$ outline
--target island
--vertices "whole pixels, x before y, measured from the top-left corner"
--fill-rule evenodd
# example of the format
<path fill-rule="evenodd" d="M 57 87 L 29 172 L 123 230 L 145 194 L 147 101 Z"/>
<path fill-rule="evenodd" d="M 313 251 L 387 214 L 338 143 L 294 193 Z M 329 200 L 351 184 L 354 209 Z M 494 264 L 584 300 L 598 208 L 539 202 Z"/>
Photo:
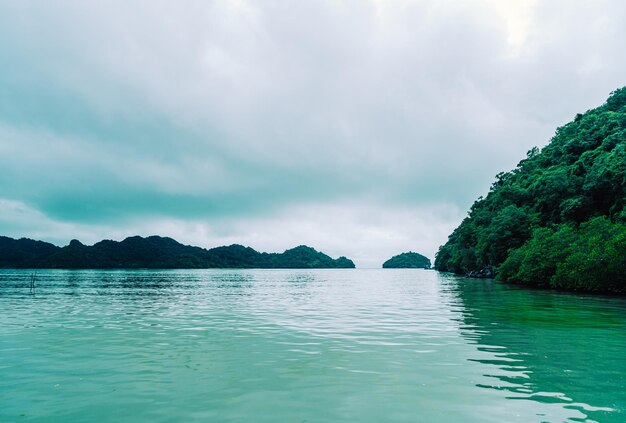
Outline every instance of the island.
<path fill-rule="evenodd" d="M 180 268 L 277 268 L 355 268 L 354 262 L 345 257 L 333 258 L 310 247 L 302 245 L 279 253 L 265 253 L 237 244 L 209 249 L 193 246 L 184 245 L 171 238 L 156 236 L 143 237 L 137 236 L 129 237 L 120 242 L 105 239 L 88 247 L 77 240 L 72 240 L 67 246 L 59 247 L 50 243 L 25 238 L 15 239 L 0 235 L 0 268 L 34 268 L 85 269 L 124 269 L 147 268 L 155 269 Z"/>
<path fill-rule="evenodd" d="M 431 266 L 431 261 L 426 257 L 418 253 L 414 252 L 407 252 L 394 256 L 382 264 L 382 268 L 416 268 L 429 269 Z"/>
<path fill-rule="evenodd" d="M 495 277 L 500 280 L 538 287 L 605 293 L 626 293 L 626 86 L 613 92 L 603 106 L 576 115 L 573 121 L 558 129 L 548 145 L 541 150 L 534 147 L 513 171 L 498 174 L 486 197 L 480 197 L 471 207 L 467 216 L 448 238 L 436 255 L 435 266 L 437 270 L 482 277 Z"/>

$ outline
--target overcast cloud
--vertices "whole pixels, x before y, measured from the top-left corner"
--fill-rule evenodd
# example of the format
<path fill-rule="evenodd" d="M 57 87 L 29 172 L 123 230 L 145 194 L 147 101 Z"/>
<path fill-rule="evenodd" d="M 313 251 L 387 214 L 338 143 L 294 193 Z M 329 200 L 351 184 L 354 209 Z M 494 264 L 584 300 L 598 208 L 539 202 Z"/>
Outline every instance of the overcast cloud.
<path fill-rule="evenodd" d="M 557 128 L 578 113 L 601 104 L 611 91 L 626 84 L 626 3 L 620 0 L 566 1 L 262 1 L 200 1 L 172 2 L 152 1 L 58 1 L 52 2 L 0 1 L 0 235 L 33 237 L 63 244 L 76 237 L 89 244 L 104 238 L 120 239 L 129 235 L 169 235 L 182 242 L 208 247 L 239 242 L 263 251 L 279 251 L 305 243 L 335 256 L 347 255 L 361 267 L 377 267 L 391 255 L 412 249 L 432 257 L 475 199 L 486 193 L 496 173 L 512 168 L 532 146 L 544 146 Z"/>

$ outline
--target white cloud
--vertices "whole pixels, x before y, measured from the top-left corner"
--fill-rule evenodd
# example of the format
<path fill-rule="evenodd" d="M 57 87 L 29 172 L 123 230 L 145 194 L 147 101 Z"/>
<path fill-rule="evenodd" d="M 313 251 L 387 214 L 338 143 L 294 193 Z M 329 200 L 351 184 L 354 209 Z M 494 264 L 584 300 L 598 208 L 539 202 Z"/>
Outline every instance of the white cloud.
<path fill-rule="evenodd" d="M 407 247 L 431 255 L 476 196 L 486 193 L 494 174 L 512 168 L 532 146 L 546 144 L 556 127 L 586 109 L 600 104 L 611 90 L 623 85 L 626 72 L 626 4 L 619 1 L 450 1 L 333 1 L 297 2 L 226 0 L 211 2 L 9 2 L 0 5 L 0 90 L 0 196 L 40 211 L 30 217 L 38 231 L 28 229 L 13 212 L 5 214 L 3 227 L 24 229 L 23 235 L 63 239 L 61 229 L 88 237 L 164 232 L 208 246 L 219 241 L 246 243 L 272 251 L 303 242 L 369 264 Z"/>

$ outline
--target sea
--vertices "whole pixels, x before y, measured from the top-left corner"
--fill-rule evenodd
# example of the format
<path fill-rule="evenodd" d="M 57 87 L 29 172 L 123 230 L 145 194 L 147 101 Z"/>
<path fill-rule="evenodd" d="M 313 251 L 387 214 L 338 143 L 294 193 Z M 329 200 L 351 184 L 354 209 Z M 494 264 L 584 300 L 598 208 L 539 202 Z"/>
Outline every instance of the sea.
<path fill-rule="evenodd" d="M 325 269 L 311 270 L 37 270 L 0 270 L 0 422 L 459 422 L 626 422 L 626 298 L 538 290 L 482 279 L 471 279 L 421 269 Z"/>

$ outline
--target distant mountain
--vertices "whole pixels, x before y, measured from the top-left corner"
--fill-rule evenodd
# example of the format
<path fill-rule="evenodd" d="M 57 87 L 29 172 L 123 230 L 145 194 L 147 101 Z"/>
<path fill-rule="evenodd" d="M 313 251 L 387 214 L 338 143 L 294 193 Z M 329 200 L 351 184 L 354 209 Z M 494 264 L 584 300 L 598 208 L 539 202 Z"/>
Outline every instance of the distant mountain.
<path fill-rule="evenodd" d="M 407 252 L 395 256 L 386 261 L 382 266 L 384 268 L 421 268 L 428 269 L 432 266 L 430 260 L 426 257 L 418 253 L 412 252 Z"/>
<path fill-rule="evenodd" d="M 60 250 L 60 248 L 50 243 L 23 238 L 18 240 L 8 237 L 0 236 L 0 268 L 23 268 L 32 267 L 32 263 L 37 263 L 52 255 Z"/>
<path fill-rule="evenodd" d="M 207 250 L 199 247 L 184 245 L 170 238 L 155 236 L 145 238 L 137 236 L 127 238 L 120 242 L 108 240 L 101 241 L 91 246 L 84 245 L 79 240 L 72 240 L 66 247 L 59 247 L 49 243 L 22 238 L 18 240 L 0 235 L 0 268 L 53 268 L 76 269 L 167 268 L 355 268 L 354 262 L 344 257 L 333 259 L 325 254 L 307 246 L 299 246 L 281 253 L 261 253 L 249 247 L 234 245 L 219 247 Z"/>

